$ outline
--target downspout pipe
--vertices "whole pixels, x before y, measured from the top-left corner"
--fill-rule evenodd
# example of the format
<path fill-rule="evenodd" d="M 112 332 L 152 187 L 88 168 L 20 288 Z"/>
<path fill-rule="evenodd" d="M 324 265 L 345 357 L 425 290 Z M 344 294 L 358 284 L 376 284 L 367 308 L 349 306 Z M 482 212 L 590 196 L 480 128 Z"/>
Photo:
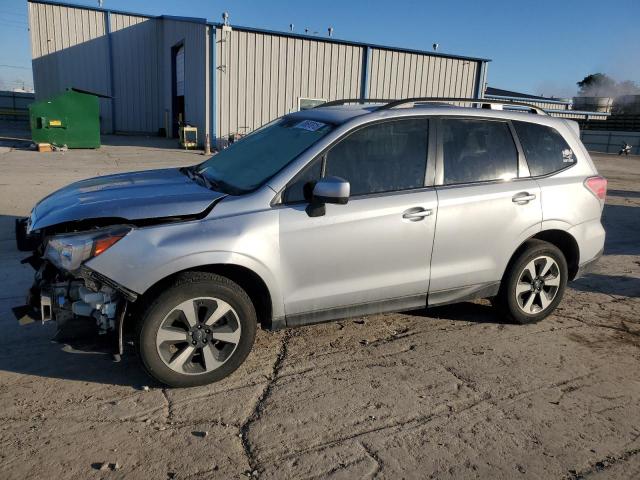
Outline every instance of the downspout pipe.
<path fill-rule="evenodd" d="M 363 47 L 362 64 L 361 68 L 362 70 L 361 79 L 360 94 L 360 98 L 364 100 L 365 99 L 369 98 L 369 80 L 370 82 L 369 68 L 371 56 L 371 48 L 372 47 L 368 46 Z"/>
<path fill-rule="evenodd" d="M 476 85 L 474 98 L 479 99 L 484 98 L 484 91 L 486 83 L 488 65 L 488 61 L 480 61 L 480 70 L 477 75 L 476 80 Z"/>
<path fill-rule="evenodd" d="M 105 29 L 107 38 L 107 42 L 109 65 L 109 75 L 111 102 L 111 133 L 116 133 L 116 118 L 115 91 L 114 68 L 113 48 L 112 43 L 111 20 L 111 11 L 105 11 Z"/>
<path fill-rule="evenodd" d="M 217 27 L 214 25 L 209 25 L 210 32 L 209 39 L 210 43 L 209 48 L 209 76 L 210 80 L 209 82 L 210 92 L 209 96 L 210 100 L 210 107 L 209 111 L 210 117 L 210 133 L 211 144 L 217 151 L 217 144 L 216 133 L 217 129 L 216 122 L 217 95 L 216 82 L 217 71 L 216 64 L 217 59 L 216 56 L 216 31 Z"/>

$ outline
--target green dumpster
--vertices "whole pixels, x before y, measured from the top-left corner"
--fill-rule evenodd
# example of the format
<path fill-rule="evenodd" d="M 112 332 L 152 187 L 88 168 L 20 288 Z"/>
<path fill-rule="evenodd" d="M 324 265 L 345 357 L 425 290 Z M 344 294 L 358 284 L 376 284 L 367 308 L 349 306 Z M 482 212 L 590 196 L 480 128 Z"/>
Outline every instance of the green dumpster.
<path fill-rule="evenodd" d="M 33 142 L 37 144 L 46 143 L 58 146 L 67 145 L 68 148 L 100 148 L 100 134 L 99 97 L 107 97 L 103 95 L 72 88 L 63 93 L 42 101 L 35 102 L 29 105 L 30 121 Z"/>

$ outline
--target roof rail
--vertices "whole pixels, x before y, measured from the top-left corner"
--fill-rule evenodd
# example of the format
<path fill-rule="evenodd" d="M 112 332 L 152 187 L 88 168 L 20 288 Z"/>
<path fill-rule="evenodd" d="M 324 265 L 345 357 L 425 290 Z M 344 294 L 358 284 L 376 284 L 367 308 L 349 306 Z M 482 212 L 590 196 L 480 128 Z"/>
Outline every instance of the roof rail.
<path fill-rule="evenodd" d="M 360 98 L 358 99 L 344 99 L 329 101 L 318 105 L 314 107 L 314 108 L 344 105 L 350 103 L 364 104 L 371 103 L 382 103 L 387 104 L 398 100 L 392 99 L 364 99 Z"/>
<path fill-rule="evenodd" d="M 390 109 L 404 104 L 413 103 L 432 103 L 455 102 L 475 103 L 481 105 L 481 108 L 491 109 L 491 105 L 497 105 L 523 107 L 527 108 L 532 113 L 543 115 L 547 115 L 547 113 L 541 108 L 531 104 L 522 102 L 517 102 L 498 100 L 486 99 L 468 98 L 446 97 L 441 98 L 433 97 L 416 97 L 405 99 L 390 101 L 377 109 L 377 111 Z"/>

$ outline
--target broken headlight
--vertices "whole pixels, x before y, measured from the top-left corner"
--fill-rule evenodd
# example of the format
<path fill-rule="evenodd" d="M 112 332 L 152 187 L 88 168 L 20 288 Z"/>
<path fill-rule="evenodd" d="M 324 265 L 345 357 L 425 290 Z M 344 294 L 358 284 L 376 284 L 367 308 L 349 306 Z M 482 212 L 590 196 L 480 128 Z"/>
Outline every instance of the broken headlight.
<path fill-rule="evenodd" d="M 44 256 L 59 268 L 69 271 L 73 271 L 78 269 L 82 263 L 102 253 L 113 245 L 131 231 L 131 227 L 121 226 L 117 226 L 98 230 L 88 233 L 73 234 L 56 236 L 49 239 Z"/>

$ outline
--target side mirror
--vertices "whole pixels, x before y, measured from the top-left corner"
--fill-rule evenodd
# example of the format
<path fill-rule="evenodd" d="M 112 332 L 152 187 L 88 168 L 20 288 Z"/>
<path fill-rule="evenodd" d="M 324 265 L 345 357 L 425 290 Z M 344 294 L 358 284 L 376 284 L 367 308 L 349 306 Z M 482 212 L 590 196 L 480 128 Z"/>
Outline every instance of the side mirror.
<path fill-rule="evenodd" d="M 350 192 L 350 186 L 349 182 L 339 177 L 326 177 L 317 181 L 313 189 L 312 200 L 315 200 L 321 203 L 340 204 L 344 205 L 348 203 Z"/>
<path fill-rule="evenodd" d="M 348 181 L 339 177 L 325 177 L 316 182 L 312 191 L 311 200 L 306 210 L 310 217 L 321 216 L 325 214 L 325 204 L 338 204 L 343 205 L 348 203 L 350 192 L 350 185 Z"/>

